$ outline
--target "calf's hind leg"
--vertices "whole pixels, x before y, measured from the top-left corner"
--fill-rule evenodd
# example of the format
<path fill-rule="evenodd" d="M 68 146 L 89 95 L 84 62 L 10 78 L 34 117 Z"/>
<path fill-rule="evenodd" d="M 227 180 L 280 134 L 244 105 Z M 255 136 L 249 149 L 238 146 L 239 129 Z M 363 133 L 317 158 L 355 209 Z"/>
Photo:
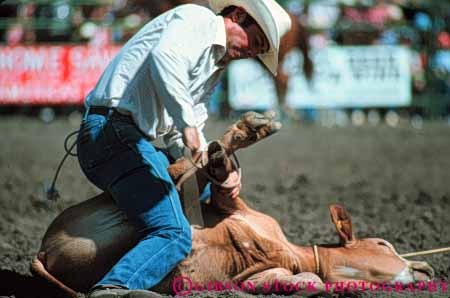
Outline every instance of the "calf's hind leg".
<path fill-rule="evenodd" d="M 284 268 L 272 268 L 253 275 L 248 278 L 243 282 L 245 291 L 254 294 L 268 294 L 272 293 L 285 294 L 289 294 L 298 293 L 306 296 L 313 295 L 324 292 L 324 284 L 320 277 L 313 273 L 307 272 L 300 273 L 295 275 L 290 271 Z"/>

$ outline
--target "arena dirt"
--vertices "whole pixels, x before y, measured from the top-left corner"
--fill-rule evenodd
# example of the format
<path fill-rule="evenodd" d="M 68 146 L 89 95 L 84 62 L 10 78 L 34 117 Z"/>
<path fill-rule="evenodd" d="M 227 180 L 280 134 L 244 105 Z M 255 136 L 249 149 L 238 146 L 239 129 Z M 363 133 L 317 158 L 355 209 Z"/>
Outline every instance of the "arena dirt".
<path fill-rule="evenodd" d="M 243 169 L 243 184 L 242 197 L 254 208 L 271 215 L 279 221 L 289 239 L 298 244 L 306 245 L 337 242 L 337 236 L 328 216 L 328 204 L 335 202 L 344 205 L 351 214 L 355 233 L 359 237 L 381 237 L 391 242 L 400 253 L 450 246 L 450 127 L 445 124 L 427 123 L 420 131 L 405 125 L 395 128 L 385 126 L 369 127 L 324 128 L 316 126 L 291 125 L 282 129 L 278 134 L 252 147 L 238 153 Z M 0 296 L 29 298 L 34 297 L 47 297 L 42 291 L 42 286 L 30 278 L 28 266 L 39 247 L 41 238 L 51 220 L 65 208 L 95 195 L 100 192 L 83 177 L 75 158 L 68 159 L 61 173 L 57 185 L 62 197 L 55 203 L 45 199 L 43 193 L 44 185 L 50 183 L 55 170 L 63 154 L 63 142 L 65 135 L 78 127 L 62 119 L 47 125 L 26 117 L 2 117 L 0 121 L 1 140 L 0 159 Z M 436 271 L 436 280 L 450 281 L 450 253 L 414 258 L 429 262 Z M 441 289 L 438 293 L 367 293 L 362 296 L 377 297 L 450 297 L 450 289 L 443 293 Z M 207 128 L 207 135 L 211 139 L 219 136 L 231 122 L 210 122 Z M 229 297 L 237 294 L 198 293 L 203 297 Z"/>

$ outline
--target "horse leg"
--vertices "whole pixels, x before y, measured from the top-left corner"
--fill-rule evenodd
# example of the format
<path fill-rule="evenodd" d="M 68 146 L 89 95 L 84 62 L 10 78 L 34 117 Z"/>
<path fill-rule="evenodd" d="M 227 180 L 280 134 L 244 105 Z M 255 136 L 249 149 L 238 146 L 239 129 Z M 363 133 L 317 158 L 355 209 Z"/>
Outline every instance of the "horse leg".
<path fill-rule="evenodd" d="M 290 294 L 297 293 L 308 296 L 324 292 L 324 284 L 320 277 L 315 274 L 308 272 L 300 273 L 295 275 L 290 271 L 284 268 L 273 268 L 255 274 L 246 279 L 243 283 L 246 286 L 244 288 L 246 292 L 254 294 L 268 294 L 272 293 L 285 294 Z"/>

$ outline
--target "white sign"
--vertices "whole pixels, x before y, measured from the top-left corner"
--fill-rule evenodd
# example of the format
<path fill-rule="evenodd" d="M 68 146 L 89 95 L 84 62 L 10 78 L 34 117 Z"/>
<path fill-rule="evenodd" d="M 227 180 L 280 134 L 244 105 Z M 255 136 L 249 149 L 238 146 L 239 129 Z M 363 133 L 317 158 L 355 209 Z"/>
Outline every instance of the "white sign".
<path fill-rule="evenodd" d="M 248 110 L 255 109 L 266 110 L 275 106 L 277 101 L 276 90 L 274 81 L 270 73 L 257 61 L 249 59 L 246 59 L 232 62 L 228 69 L 228 91 L 230 104 L 233 110 Z"/>
<path fill-rule="evenodd" d="M 302 72 L 302 57 L 299 51 L 293 51 L 286 57 L 283 68 L 290 76 L 286 98 L 287 105 L 293 108 L 337 108 L 360 107 L 384 107 L 407 106 L 411 103 L 411 78 L 409 62 L 409 50 L 403 47 L 391 46 L 360 46 L 356 47 L 331 47 L 318 51 L 312 51 L 311 56 L 315 67 L 313 79 L 308 83 Z M 273 81 L 263 67 L 256 61 L 234 61 L 229 70 L 229 97 L 232 108 L 237 109 L 269 109 L 275 106 L 277 96 Z"/>

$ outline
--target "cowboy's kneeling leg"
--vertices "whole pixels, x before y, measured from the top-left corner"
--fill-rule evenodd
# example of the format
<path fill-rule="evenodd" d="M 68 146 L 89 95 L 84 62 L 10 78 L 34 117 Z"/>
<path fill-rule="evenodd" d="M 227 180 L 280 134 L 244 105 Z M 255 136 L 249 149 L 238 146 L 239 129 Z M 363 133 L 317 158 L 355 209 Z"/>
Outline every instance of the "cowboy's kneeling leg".
<path fill-rule="evenodd" d="M 183 213 L 178 194 L 172 181 L 167 171 L 168 161 L 164 154 L 146 146 L 153 146 L 149 143 L 144 145 L 140 143 L 138 147 L 138 153 L 135 157 L 142 164 L 129 172 L 109 187 L 110 192 L 121 210 L 125 212 L 129 220 L 136 225 L 143 236 L 139 243 L 124 256 L 98 284 L 107 285 L 117 285 L 132 289 L 149 289 L 157 284 L 181 261 L 190 253 L 192 244 L 190 227 Z"/>

